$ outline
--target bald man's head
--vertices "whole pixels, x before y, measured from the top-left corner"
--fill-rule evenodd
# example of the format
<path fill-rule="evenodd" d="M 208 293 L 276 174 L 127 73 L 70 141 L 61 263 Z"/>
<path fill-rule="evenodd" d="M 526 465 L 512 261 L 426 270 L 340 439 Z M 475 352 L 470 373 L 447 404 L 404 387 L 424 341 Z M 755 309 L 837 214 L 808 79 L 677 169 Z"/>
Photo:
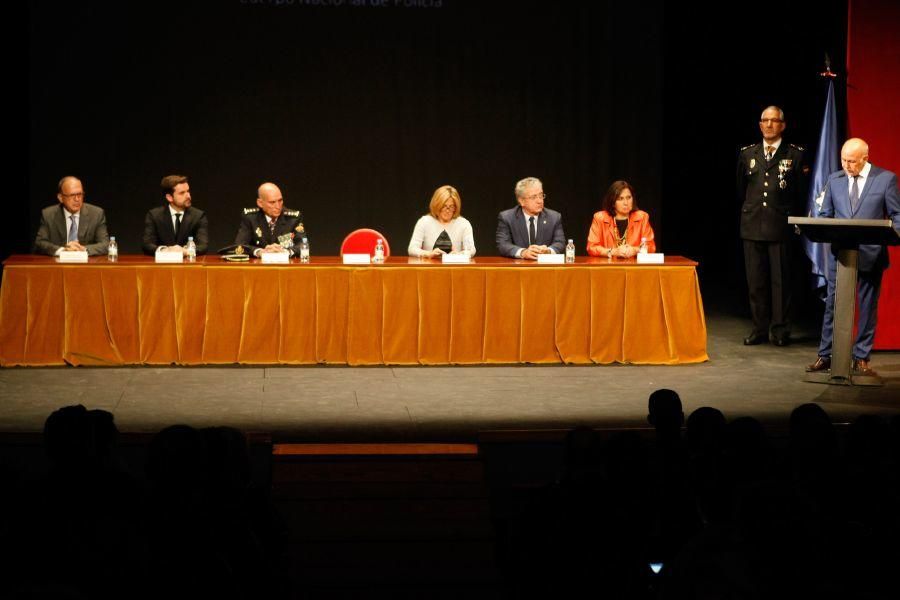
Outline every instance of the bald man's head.
<path fill-rule="evenodd" d="M 846 141 L 842 147 L 841 152 L 841 160 L 842 166 L 849 177 L 857 177 L 868 162 L 868 144 L 863 140 L 859 138 L 851 138 Z"/>
<path fill-rule="evenodd" d="M 259 186 L 257 204 L 260 209 L 269 217 L 276 220 L 281 214 L 283 209 L 283 199 L 281 191 L 275 184 L 266 182 Z"/>

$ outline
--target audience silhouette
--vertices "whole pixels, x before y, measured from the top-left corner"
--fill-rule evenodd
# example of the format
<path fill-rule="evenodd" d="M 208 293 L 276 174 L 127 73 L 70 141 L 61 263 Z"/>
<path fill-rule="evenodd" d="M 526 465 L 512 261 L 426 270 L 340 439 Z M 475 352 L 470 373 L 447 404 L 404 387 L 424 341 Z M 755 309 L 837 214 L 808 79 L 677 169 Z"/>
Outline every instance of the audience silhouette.
<path fill-rule="evenodd" d="M 496 520 L 498 561 L 505 578 L 497 597 L 526 598 L 581 596 L 586 588 L 600 598 L 895 598 L 900 590 L 895 574 L 900 544 L 900 417 L 863 416 L 839 430 L 819 404 L 803 404 L 791 413 L 786 434 L 768 433 L 761 422 L 751 417 L 728 419 L 712 406 L 695 409 L 686 420 L 678 393 L 662 388 L 649 395 L 647 420 L 653 435 L 635 430 L 599 431 L 583 425 L 566 434 L 559 477 L 546 487 L 520 491 L 517 511 Z M 48 468 L 41 477 L 29 480 L 3 467 L 8 493 L 3 495 L 3 563 L 8 570 L 0 595 L 24 598 L 157 598 L 161 597 L 292 598 L 302 594 L 291 578 L 286 527 L 263 486 L 255 485 L 248 441 L 240 431 L 225 427 L 195 428 L 182 424 L 164 428 L 146 446 L 146 473 L 132 473 L 118 457 L 118 431 L 111 413 L 78 405 L 57 409 L 46 420 L 43 434 Z"/>

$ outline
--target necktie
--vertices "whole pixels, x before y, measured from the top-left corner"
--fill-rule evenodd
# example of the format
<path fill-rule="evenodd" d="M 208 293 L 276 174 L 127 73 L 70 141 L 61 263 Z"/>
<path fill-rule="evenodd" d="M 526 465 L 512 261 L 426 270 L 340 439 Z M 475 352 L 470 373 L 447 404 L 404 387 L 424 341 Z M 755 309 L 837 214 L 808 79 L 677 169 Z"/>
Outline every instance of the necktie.
<path fill-rule="evenodd" d="M 72 242 L 78 240 L 78 215 L 74 214 L 71 217 L 71 222 L 70 227 L 68 233 L 67 242 Z"/>
<path fill-rule="evenodd" d="M 773 153 L 774 155 L 775 147 L 771 145 L 767 145 L 769 146 L 766 146 L 766 159 L 767 161 L 771 160 Z"/>
<path fill-rule="evenodd" d="M 853 180 L 851 185 L 850 196 L 851 210 L 854 214 L 858 208 L 859 200 L 858 175 L 851 178 Z"/>
<path fill-rule="evenodd" d="M 175 226 L 174 224 L 176 237 L 180 228 L 181 223 L 182 213 L 176 213 L 175 218 Z"/>
<path fill-rule="evenodd" d="M 529 218 L 529 243 L 534 245 L 536 237 L 535 220 L 534 215 Z"/>
<path fill-rule="evenodd" d="M 275 228 L 276 222 L 273 218 L 273 220 L 269 221 L 268 225 L 269 225 L 270 234 L 273 238 L 274 237 L 275 233 Z"/>

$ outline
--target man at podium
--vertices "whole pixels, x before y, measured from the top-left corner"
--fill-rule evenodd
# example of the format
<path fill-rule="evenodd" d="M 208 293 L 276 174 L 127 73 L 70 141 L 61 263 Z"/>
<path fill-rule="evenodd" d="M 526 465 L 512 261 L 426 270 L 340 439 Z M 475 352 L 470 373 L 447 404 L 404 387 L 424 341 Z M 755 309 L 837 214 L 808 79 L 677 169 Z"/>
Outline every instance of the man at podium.
<path fill-rule="evenodd" d="M 863 139 L 853 138 L 846 141 L 841 150 L 842 170 L 830 175 L 822 196 L 818 199 L 819 217 L 853 219 L 891 219 L 895 229 L 900 230 L 900 196 L 896 174 L 868 163 L 868 146 Z M 883 273 L 889 264 L 887 248 L 879 245 L 860 245 L 859 250 L 858 275 L 858 297 L 859 315 L 858 330 L 853 350 L 853 375 L 875 375 L 868 362 L 873 345 L 877 314 L 877 307 Z M 830 370 L 834 327 L 834 314 L 836 263 L 834 252 L 827 257 L 827 297 L 817 361 L 807 367 L 807 372 L 817 372 Z"/>

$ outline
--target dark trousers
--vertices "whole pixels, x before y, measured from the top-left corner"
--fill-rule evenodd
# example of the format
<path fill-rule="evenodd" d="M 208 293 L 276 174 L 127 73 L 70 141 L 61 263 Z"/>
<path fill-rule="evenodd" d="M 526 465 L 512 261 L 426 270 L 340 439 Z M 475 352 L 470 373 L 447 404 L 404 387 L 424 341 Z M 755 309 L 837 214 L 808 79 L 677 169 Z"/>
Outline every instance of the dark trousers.
<path fill-rule="evenodd" d="M 776 242 L 749 240 L 743 240 L 745 264 L 754 334 L 770 334 L 778 339 L 790 335 L 790 316 L 792 289 L 790 251 L 790 241 Z"/>
<path fill-rule="evenodd" d="M 856 340 L 853 349 L 853 358 L 868 360 L 874 343 L 874 339 L 878 308 L 878 302 L 884 269 L 876 269 L 872 271 L 859 271 L 857 285 L 858 319 Z M 821 338 L 819 348 L 818 355 L 824 357 L 830 357 L 832 353 L 836 271 L 837 260 L 830 253 L 827 257 L 827 293 Z"/>

